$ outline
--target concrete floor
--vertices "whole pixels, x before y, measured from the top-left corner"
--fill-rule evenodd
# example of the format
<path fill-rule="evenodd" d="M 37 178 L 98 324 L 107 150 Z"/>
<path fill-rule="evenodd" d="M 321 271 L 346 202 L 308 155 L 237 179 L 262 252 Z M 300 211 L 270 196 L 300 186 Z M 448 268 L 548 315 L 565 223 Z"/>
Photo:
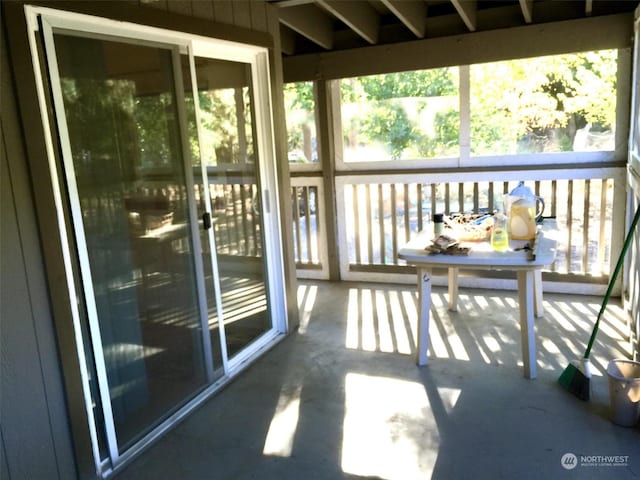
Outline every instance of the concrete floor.
<path fill-rule="evenodd" d="M 117 475 L 117 480 L 164 479 L 306 479 L 537 479 L 592 478 L 623 479 L 640 478 L 640 429 L 615 426 L 608 418 L 608 381 L 605 372 L 607 360 L 629 356 L 629 345 L 622 337 L 626 322 L 618 303 L 611 301 L 592 354 L 594 371 L 592 400 L 584 403 L 560 387 L 556 379 L 571 359 L 579 358 L 585 347 L 602 298 L 545 294 L 545 317 L 537 320 L 538 379 L 523 379 L 515 292 L 460 290 L 460 312 L 447 312 L 445 289 L 434 287 L 430 366 L 418 368 L 413 359 L 416 319 L 415 290 L 410 286 L 315 282 L 307 281 L 299 286 L 302 323 L 299 331 L 292 334 Z M 606 455 L 626 456 L 618 466 L 600 465 L 597 458 L 581 458 Z M 562 467 L 561 458 L 568 453 L 576 454 L 578 465 L 570 471 Z"/>

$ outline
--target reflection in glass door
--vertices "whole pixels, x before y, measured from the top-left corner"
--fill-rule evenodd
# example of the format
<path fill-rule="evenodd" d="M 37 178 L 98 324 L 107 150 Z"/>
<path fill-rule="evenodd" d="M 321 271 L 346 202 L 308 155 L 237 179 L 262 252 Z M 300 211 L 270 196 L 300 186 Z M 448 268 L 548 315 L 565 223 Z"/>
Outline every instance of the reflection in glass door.
<path fill-rule="evenodd" d="M 231 358 L 272 328 L 268 303 L 262 222 L 264 217 L 260 195 L 261 189 L 258 172 L 258 157 L 254 135 L 255 116 L 250 64 L 219 59 L 196 57 L 194 61 L 198 94 L 197 106 L 199 115 L 201 160 L 206 167 L 208 179 L 221 294 L 221 300 L 227 352 Z"/>
<path fill-rule="evenodd" d="M 193 182 L 186 167 L 180 124 L 184 109 L 177 94 L 174 49 L 55 33 L 49 49 L 55 48 L 58 76 L 52 83 L 63 103 L 64 123 L 59 128 L 69 136 L 63 143 L 66 172 L 75 231 L 80 244 L 83 282 L 91 316 L 95 320 L 92 331 L 94 350 L 102 357 L 109 393 L 106 401 L 112 412 L 114 433 L 120 453 L 209 383 L 212 364 L 209 338 L 203 340 L 201 312 L 206 307 L 201 263 L 193 253 L 200 250 L 192 198 L 188 194 Z"/>

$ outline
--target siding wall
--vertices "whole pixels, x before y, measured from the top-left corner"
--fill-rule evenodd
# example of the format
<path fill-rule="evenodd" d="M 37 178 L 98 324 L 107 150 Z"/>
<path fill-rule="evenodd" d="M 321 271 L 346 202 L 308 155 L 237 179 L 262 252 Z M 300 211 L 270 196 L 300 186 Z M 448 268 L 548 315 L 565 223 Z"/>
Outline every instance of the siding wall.
<path fill-rule="evenodd" d="M 1 373 L 0 396 L 0 476 L 1 480 L 96 478 L 89 446 L 75 351 L 68 312 L 64 305 L 68 298 L 60 298 L 65 290 L 58 245 L 55 240 L 56 226 L 51 214 L 53 210 L 43 145 L 34 102 L 35 94 L 23 26 L 14 21 L 22 15 L 20 1 L 0 4 L 2 26 L 0 75 L 2 104 L 0 130 L 1 179 L 0 200 L 1 215 L 0 234 L 1 273 L 0 362 Z M 261 1 L 145 1 L 107 2 L 94 5 L 90 2 L 38 2 L 32 3 L 95 14 L 159 26 L 168 22 L 177 30 L 191 28 L 199 33 L 234 40 L 261 44 L 273 42 L 271 61 L 271 76 L 279 187 L 282 192 L 289 192 L 289 176 L 286 149 L 278 18 L 274 8 Z M 285 255 L 285 275 L 290 324 L 297 325 L 295 267 L 292 255 Z M 292 234 L 285 228 L 283 234 L 284 252 L 293 252 L 291 245 Z M 284 218 L 282 225 L 291 225 L 291 213 L 283 200 L 280 208 Z M 194 22 L 189 16 L 217 23 Z"/>
<path fill-rule="evenodd" d="M 23 138 L 15 102 L 15 95 L 10 76 L 7 43 L 3 37 L 0 46 L 0 95 L 2 102 L 0 129 L 0 210 L 0 401 L 1 423 L 0 476 L 3 480 L 32 479 L 70 479 L 76 476 L 65 400 L 42 256 Z"/>

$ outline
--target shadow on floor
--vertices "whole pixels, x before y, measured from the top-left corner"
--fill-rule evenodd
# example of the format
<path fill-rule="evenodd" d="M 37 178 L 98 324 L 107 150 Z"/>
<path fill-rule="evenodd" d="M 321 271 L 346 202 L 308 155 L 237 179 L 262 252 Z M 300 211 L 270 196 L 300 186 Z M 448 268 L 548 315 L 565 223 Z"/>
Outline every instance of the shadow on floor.
<path fill-rule="evenodd" d="M 603 372 L 609 359 L 628 356 L 630 347 L 624 336 L 626 318 L 618 304 L 611 302 L 592 354 L 595 371 L 592 402 L 581 402 L 557 385 L 557 378 L 570 360 L 581 356 L 599 308 L 601 298 L 547 294 L 544 299 L 545 316 L 537 320 L 538 379 L 523 379 L 516 292 L 468 290 L 460 292 L 459 312 L 447 312 L 445 289 L 433 289 L 430 365 L 418 368 L 414 362 L 417 313 L 415 291 L 409 286 L 313 282 L 303 282 L 298 291 L 301 327 L 258 361 L 250 369 L 165 436 L 119 474 L 116 479 L 394 479 L 531 478 L 640 478 L 640 429 L 614 426 L 608 419 L 608 386 Z M 577 466 L 574 471 L 565 470 L 559 461 L 566 452 L 581 456 L 615 455 L 627 458 L 623 466 Z"/>

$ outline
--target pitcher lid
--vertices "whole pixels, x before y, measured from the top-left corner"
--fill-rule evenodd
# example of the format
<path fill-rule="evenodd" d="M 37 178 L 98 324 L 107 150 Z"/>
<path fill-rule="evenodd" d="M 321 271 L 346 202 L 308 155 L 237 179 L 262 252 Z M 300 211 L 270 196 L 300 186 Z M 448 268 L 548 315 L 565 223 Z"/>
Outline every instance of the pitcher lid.
<path fill-rule="evenodd" d="M 516 197 L 528 198 L 529 197 L 534 197 L 532 190 L 528 187 L 524 185 L 524 181 L 520 181 L 518 185 L 511 191 L 509 195 Z"/>

